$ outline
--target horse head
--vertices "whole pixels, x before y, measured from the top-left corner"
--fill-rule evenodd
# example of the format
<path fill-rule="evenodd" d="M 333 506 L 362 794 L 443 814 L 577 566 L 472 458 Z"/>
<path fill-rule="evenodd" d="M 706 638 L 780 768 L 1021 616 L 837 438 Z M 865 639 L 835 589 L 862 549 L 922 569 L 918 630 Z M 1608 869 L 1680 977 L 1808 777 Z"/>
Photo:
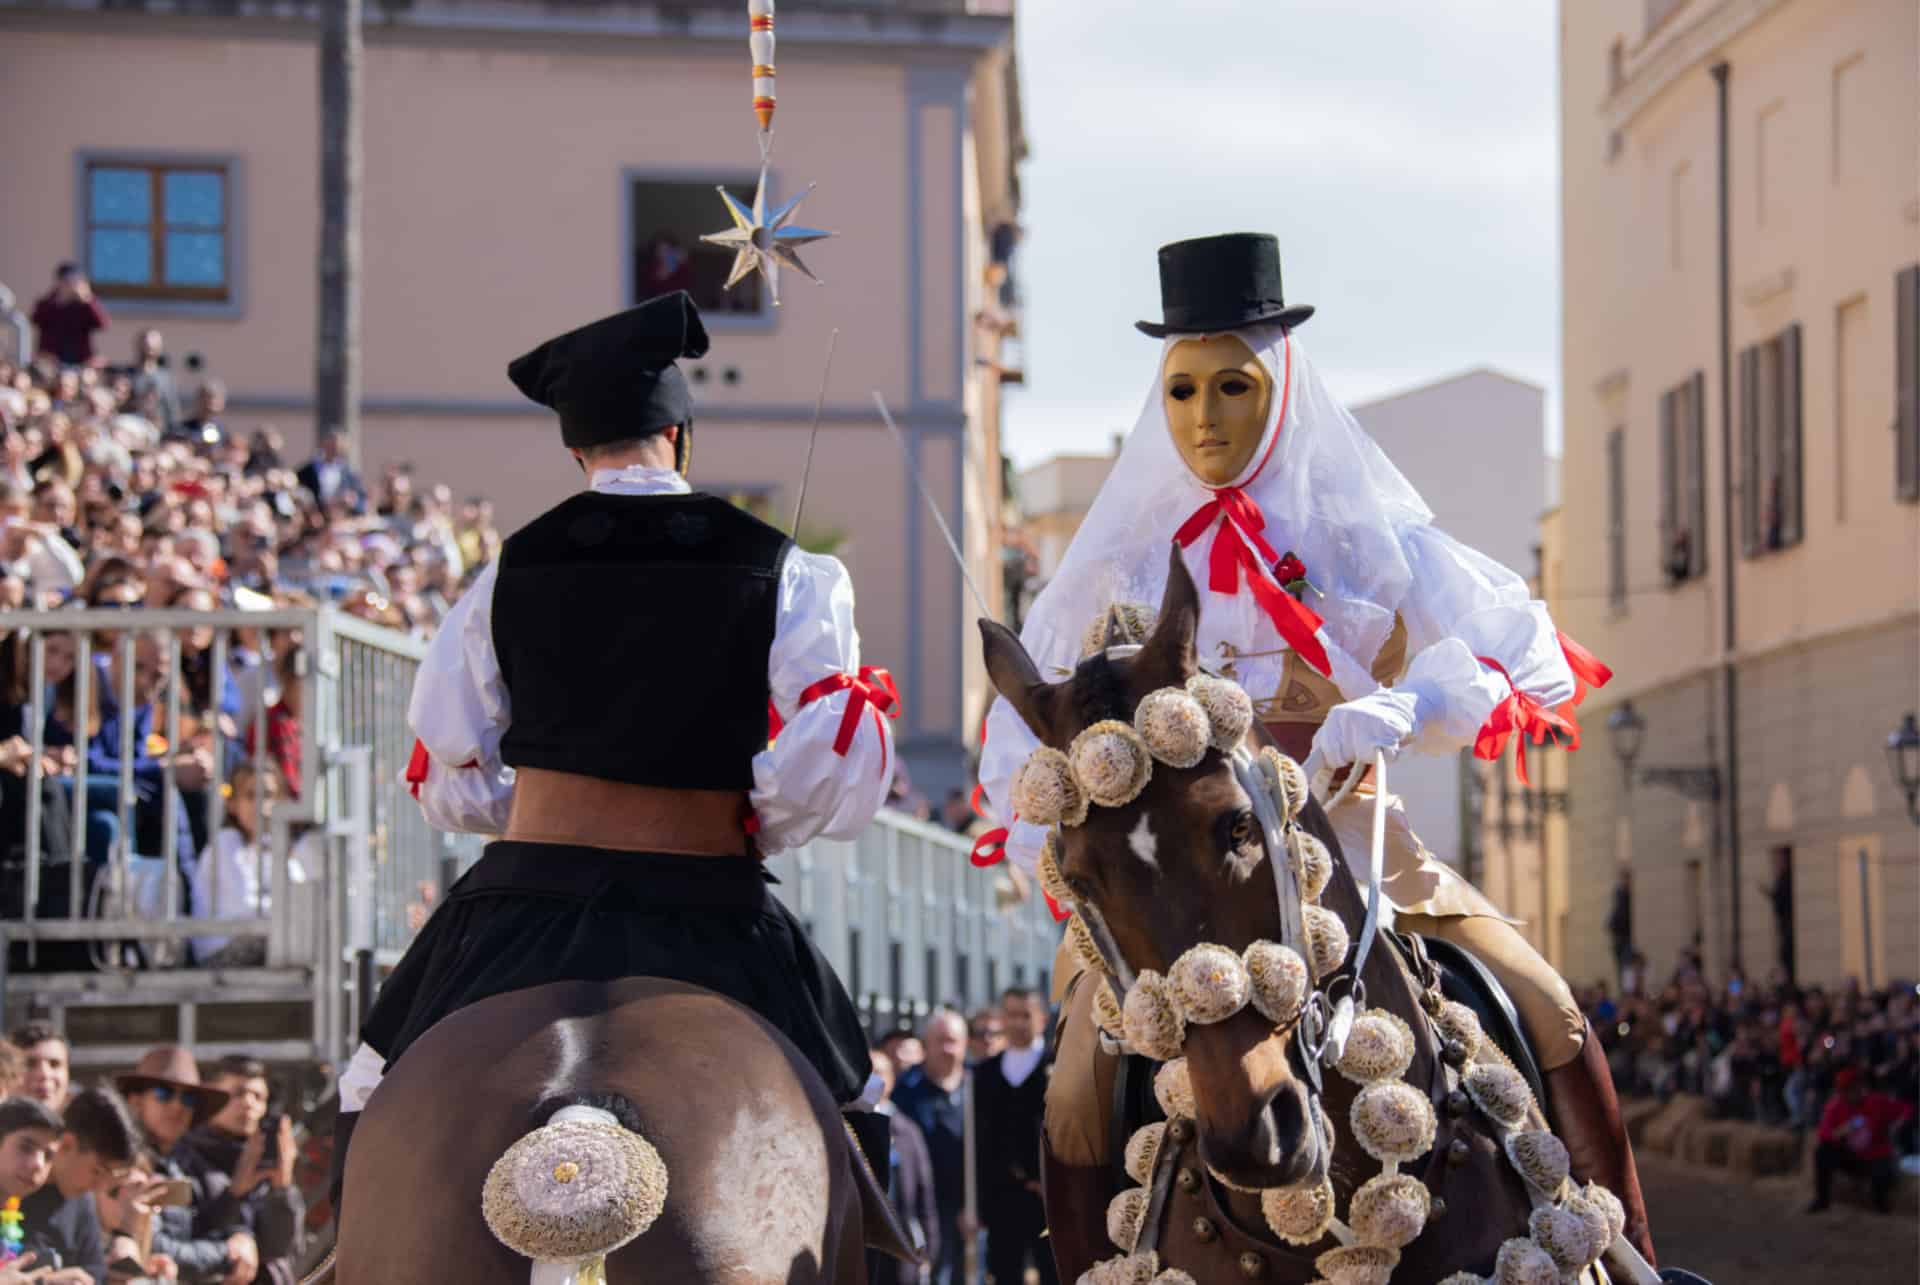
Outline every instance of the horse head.
<path fill-rule="evenodd" d="M 1251 745 L 1210 743 L 1189 767 L 1172 766 L 1156 748 L 1143 789 L 1117 806 L 1094 805 L 1056 829 L 1052 854 L 1060 878 L 1115 980 L 1123 989 L 1152 974 L 1170 978 L 1178 961 L 1204 943 L 1238 957 L 1256 942 L 1298 941 L 1282 910 L 1291 864 L 1271 848 L 1275 832 L 1249 786 L 1258 780 Z M 1317 1120 L 1316 1090 L 1293 1034 L 1294 1021 L 1277 1022 L 1254 1004 L 1216 1021 L 1185 1024 L 1182 1046 L 1193 1091 L 1195 1125 L 1207 1166 L 1228 1185 L 1250 1191 L 1318 1181 L 1327 1170 L 1330 1146 Z M 1123 742 L 1144 702 L 1159 692 L 1184 692 L 1200 670 L 1195 649 L 1200 598 L 1178 550 L 1174 550 L 1158 619 L 1138 645 L 1099 645 L 1064 682 L 1045 681 L 1016 635 L 994 622 L 982 621 L 986 666 L 993 683 L 1046 747 L 1079 756 L 1084 737 L 1106 735 Z M 1120 614 L 1110 614 L 1105 643 L 1133 643 Z"/>

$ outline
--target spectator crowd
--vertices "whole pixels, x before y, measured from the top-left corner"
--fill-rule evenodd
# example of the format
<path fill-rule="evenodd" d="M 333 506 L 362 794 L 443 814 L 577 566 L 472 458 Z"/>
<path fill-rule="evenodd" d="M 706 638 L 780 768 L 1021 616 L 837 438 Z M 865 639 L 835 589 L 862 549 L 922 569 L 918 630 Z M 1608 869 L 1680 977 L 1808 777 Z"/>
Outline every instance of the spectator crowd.
<path fill-rule="evenodd" d="M 391 464 L 371 486 L 361 479 L 339 434 L 323 430 L 311 458 L 297 461 L 273 425 L 233 423 L 224 386 L 194 354 L 175 364 L 160 330 L 143 327 L 128 337 L 117 362 L 110 316 L 75 265 L 63 264 L 33 311 L 37 354 L 26 366 L 0 358 L 0 610 L 87 607 L 137 612 L 292 609 L 330 602 L 352 615 L 424 638 L 501 546 L 489 503 L 417 480 L 410 465 Z M 168 657 L 157 634 L 136 634 L 131 680 L 114 657 L 119 633 L 95 630 L 85 710 L 81 710 L 74 634 L 45 631 L 43 689 L 33 692 L 29 630 L 0 630 L 0 832 L 6 836 L 0 914 L 23 913 L 25 818 L 35 731 L 43 739 L 41 914 L 73 915 L 66 868 L 75 822 L 84 817 L 85 897 L 110 856 L 120 850 L 156 859 L 172 841 L 188 873 L 180 907 L 204 914 L 256 914 L 258 887 L 195 877 L 202 866 L 245 872 L 264 817 L 234 806 L 224 835 L 208 834 L 208 792 L 217 776 L 232 792 L 261 765 L 260 799 L 298 796 L 301 786 L 301 640 L 296 630 L 231 628 L 222 672 L 215 673 L 214 630 L 182 630 L 179 743 L 168 743 Z M 126 743 L 133 745 L 131 834 L 118 800 Z M 76 765 L 87 768 L 85 808 L 75 816 Z M 233 946 L 213 937 L 188 948 L 203 956 Z M 180 802 L 169 812 L 163 785 L 170 769 Z"/>
<path fill-rule="evenodd" d="M 1623 959 L 1619 992 L 1603 981 L 1586 988 L 1578 996 L 1606 1050 L 1620 1092 L 1665 1099 L 1681 1093 L 1700 1096 L 1716 1118 L 1759 1122 L 1813 1133 L 1816 1175 L 1815 1210 L 1825 1208 L 1834 1171 L 1855 1171 L 1870 1180 L 1876 1201 L 1884 1206 L 1901 1159 L 1920 1153 L 1914 1118 L 1920 1090 L 1920 988 L 1904 980 L 1870 991 L 1855 980 L 1842 987 L 1797 986 L 1779 969 L 1762 984 L 1751 984 L 1737 969 L 1723 985 L 1709 985 L 1697 950 L 1688 949 L 1664 984 L 1651 980 L 1644 956 L 1632 952 Z"/>
<path fill-rule="evenodd" d="M 25 1256 L 0 1267 L 0 1284 L 105 1285 L 110 1282 L 168 1281 L 196 1285 L 293 1285 L 307 1255 L 306 1202 L 295 1179 L 299 1150 L 289 1115 L 270 1110 L 271 1083 L 265 1066 L 247 1057 L 222 1057 L 204 1081 L 190 1051 L 176 1046 L 154 1047 L 127 1073 L 93 1086 L 72 1083 L 69 1044 L 52 1025 L 31 1022 L 0 1043 L 0 1200 L 19 1202 Z"/>

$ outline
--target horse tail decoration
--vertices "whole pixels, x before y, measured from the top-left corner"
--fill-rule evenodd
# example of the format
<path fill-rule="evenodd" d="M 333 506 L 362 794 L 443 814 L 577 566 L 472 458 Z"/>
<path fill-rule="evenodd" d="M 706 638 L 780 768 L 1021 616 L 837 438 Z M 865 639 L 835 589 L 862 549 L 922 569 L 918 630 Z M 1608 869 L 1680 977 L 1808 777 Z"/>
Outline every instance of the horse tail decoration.
<path fill-rule="evenodd" d="M 668 1169 L 654 1146 L 629 1124 L 638 1123 L 638 1113 L 626 1099 L 605 1095 L 579 1095 L 543 1106 L 547 1121 L 512 1144 L 491 1167 L 483 1188 L 482 1211 L 489 1228 L 505 1246 L 533 1260 L 532 1285 L 580 1285 L 605 1281 L 604 1258 L 645 1232 L 662 1212 L 668 1191 Z"/>

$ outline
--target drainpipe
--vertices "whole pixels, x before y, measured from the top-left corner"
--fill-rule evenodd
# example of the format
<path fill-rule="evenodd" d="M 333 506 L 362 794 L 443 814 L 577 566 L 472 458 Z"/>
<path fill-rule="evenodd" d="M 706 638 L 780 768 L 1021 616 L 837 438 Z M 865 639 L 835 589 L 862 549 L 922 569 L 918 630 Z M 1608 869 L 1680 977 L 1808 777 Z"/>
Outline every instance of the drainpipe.
<path fill-rule="evenodd" d="M 1742 896 L 1739 785 L 1737 670 L 1734 658 L 1737 643 L 1734 448 L 1732 407 L 1729 97 L 1730 64 L 1723 60 L 1709 68 L 1716 85 L 1718 205 L 1718 287 L 1720 430 L 1723 467 L 1722 544 L 1724 559 L 1722 705 L 1726 757 L 1722 783 L 1730 923 L 1729 965 L 1742 961 Z"/>

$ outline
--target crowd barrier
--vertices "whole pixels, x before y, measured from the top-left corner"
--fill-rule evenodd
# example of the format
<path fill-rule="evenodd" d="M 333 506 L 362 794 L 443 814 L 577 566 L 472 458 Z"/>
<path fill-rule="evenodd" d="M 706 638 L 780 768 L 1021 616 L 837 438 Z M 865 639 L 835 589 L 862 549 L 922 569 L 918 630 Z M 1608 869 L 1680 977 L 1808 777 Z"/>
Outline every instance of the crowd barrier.
<path fill-rule="evenodd" d="M 204 1060 L 234 1051 L 280 1063 L 335 1063 L 350 1051 L 361 1012 L 434 900 L 479 854 L 483 841 L 428 827 L 401 780 L 413 745 L 405 711 L 424 643 L 325 606 L 311 609 L 204 613 L 99 609 L 7 613 L 3 623 L 26 639 L 27 734 L 35 750 L 23 782 L 24 802 L 0 851 L 11 902 L 0 927 L 0 996 L 8 1025 L 39 1015 L 68 1029 L 79 1066 L 123 1066 L 155 1042 L 189 1043 Z M 1005 879 L 970 866 L 966 839 L 905 816 L 885 812 L 854 842 L 820 841 L 771 860 L 778 894 L 801 918 L 878 1030 L 922 1015 L 934 1003 L 980 1004 L 1010 984 L 1046 985 L 1059 931 L 1036 892 L 1014 898 Z M 195 738 L 192 711 L 182 707 L 184 660 L 220 673 L 255 670 L 269 631 L 298 639 L 298 797 L 274 806 L 254 883 L 261 892 L 239 919 L 198 916 L 187 893 L 198 862 L 171 820 L 182 807 L 199 809 L 207 835 L 220 831 L 236 749 L 216 754 L 204 788 L 185 790 L 171 758 Z M 74 772 L 43 776 L 47 705 L 57 694 L 66 711 L 117 706 L 124 691 L 158 712 L 146 744 L 135 744 L 134 720 L 122 719 L 115 774 L 89 774 L 84 754 Z M 207 937 L 258 939 L 264 948 L 243 964 L 188 965 L 186 942 Z M 267 745 L 264 711 L 254 708 L 226 745 Z M 136 852 L 137 821 L 160 808 L 156 850 Z M 145 748 L 165 766 L 136 780 L 135 757 Z M 217 905 L 222 870 L 209 864 L 202 888 Z M 260 753 L 253 788 L 262 793 L 270 758 Z"/>

